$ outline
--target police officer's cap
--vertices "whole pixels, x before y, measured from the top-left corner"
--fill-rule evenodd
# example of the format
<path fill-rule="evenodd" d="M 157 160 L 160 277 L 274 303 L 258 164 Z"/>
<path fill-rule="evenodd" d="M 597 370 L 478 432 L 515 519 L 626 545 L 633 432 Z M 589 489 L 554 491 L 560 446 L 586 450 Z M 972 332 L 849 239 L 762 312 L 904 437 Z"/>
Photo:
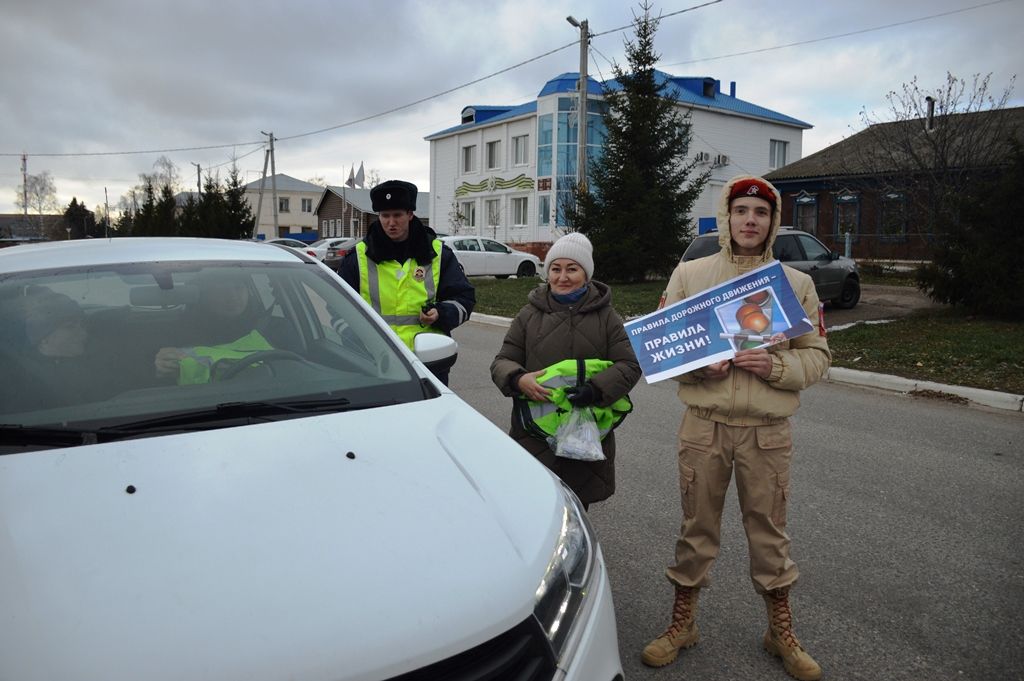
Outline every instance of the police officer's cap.
<path fill-rule="evenodd" d="M 373 212 L 378 213 L 387 210 L 407 210 L 412 211 L 416 210 L 417 188 L 413 183 L 397 180 L 388 180 L 372 188 L 370 192 Z"/>

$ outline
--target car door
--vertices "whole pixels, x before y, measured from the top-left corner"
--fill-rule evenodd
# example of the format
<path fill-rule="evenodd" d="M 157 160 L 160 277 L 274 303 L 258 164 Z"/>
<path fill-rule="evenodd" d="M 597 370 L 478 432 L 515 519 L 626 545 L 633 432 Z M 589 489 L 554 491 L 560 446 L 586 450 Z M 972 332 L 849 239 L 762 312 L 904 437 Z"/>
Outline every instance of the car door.
<path fill-rule="evenodd" d="M 515 271 L 510 249 L 502 243 L 489 239 L 480 239 L 485 254 L 486 266 L 486 274 L 491 275 L 506 275 L 513 274 Z"/>
<path fill-rule="evenodd" d="M 825 245 L 809 234 L 797 234 L 796 236 L 804 253 L 809 270 L 808 272 L 814 281 L 819 299 L 824 301 L 839 297 L 845 275 L 844 271 L 836 265 L 831 252 Z"/>
<path fill-rule="evenodd" d="M 486 266 L 484 258 L 484 254 L 477 238 L 473 237 L 462 237 L 451 240 L 449 243 L 463 268 L 464 272 L 467 276 L 473 276 L 486 274 Z"/>

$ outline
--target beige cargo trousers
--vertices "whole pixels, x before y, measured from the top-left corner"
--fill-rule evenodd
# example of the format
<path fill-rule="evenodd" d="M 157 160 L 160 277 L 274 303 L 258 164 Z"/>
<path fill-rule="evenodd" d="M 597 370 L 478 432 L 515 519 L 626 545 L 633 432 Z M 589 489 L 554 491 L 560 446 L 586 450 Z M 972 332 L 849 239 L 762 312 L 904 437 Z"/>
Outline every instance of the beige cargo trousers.
<path fill-rule="evenodd" d="M 720 548 L 720 527 L 725 498 L 734 469 L 742 521 L 748 542 L 751 578 L 756 591 L 761 594 L 793 584 L 798 578 L 798 567 L 789 557 L 790 539 L 785 531 L 792 442 L 790 422 L 786 419 L 769 425 L 732 426 L 701 417 L 690 408 L 685 412 L 679 432 L 679 465 L 683 520 L 675 551 L 676 564 L 665 571 L 670 581 L 683 587 L 704 587 L 710 584 L 709 573 Z"/>

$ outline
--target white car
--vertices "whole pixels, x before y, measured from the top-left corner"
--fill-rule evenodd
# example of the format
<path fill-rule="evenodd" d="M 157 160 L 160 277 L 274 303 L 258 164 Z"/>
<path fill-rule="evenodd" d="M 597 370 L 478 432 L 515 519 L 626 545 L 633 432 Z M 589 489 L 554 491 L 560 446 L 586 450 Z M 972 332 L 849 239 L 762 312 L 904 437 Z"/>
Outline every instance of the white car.
<path fill-rule="evenodd" d="M 541 270 L 541 260 L 531 253 L 515 250 L 500 241 L 479 236 L 447 236 L 442 238 L 443 243 L 452 249 L 467 276 L 495 276 L 499 278 L 506 278 L 513 274 L 519 277 L 533 277 Z"/>
<path fill-rule="evenodd" d="M 327 250 L 326 246 L 321 248 L 316 245 L 320 242 L 314 243 L 307 243 L 296 239 L 288 238 L 267 239 L 264 243 L 282 245 L 315 258 L 321 261 L 325 259 Z"/>
<path fill-rule="evenodd" d="M 321 260 L 332 258 L 344 257 L 349 251 L 353 249 L 360 239 L 353 237 L 330 237 L 318 241 L 312 244 L 313 248 L 319 253 L 323 252 L 323 257 L 318 258 Z"/>
<path fill-rule="evenodd" d="M 121 238 L 57 242 L 0 250 L 0 612 L 0 678 L 21 681 L 181 681 L 187 679 L 246 679 L 252 681 L 368 681 L 448 678 L 454 668 L 462 679 L 622 680 L 614 613 L 604 560 L 588 519 L 574 495 L 523 449 L 434 378 L 427 365 L 455 361 L 456 341 L 438 334 L 422 334 L 409 352 L 368 305 L 322 263 L 255 243 L 208 239 Z M 181 353 L 174 375 L 157 376 L 153 357 L 169 349 Z M 245 315 L 233 328 L 252 331 L 235 340 L 222 326 Z M 204 314 L 213 300 L 220 314 Z"/>

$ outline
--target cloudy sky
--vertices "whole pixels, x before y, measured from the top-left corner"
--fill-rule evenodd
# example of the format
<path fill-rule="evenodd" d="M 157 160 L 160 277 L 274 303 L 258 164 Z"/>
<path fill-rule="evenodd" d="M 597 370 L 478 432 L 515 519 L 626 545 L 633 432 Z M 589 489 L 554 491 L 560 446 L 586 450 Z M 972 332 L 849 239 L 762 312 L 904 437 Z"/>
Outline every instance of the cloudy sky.
<path fill-rule="evenodd" d="M 292 2 L 181 0 L 7 0 L 0 25 L 0 212 L 16 212 L 14 198 L 21 181 L 21 153 L 28 153 L 28 173 L 51 172 L 62 206 L 74 196 L 91 207 L 102 203 L 106 186 L 112 207 L 160 157 L 163 151 L 178 166 L 184 188 L 194 187 L 197 164 L 223 172 L 234 155 L 246 181 L 258 179 L 263 163 L 261 130 L 276 134 L 276 170 L 303 180 L 318 176 L 341 185 L 352 163 L 426 186 L 429 164 L 428 134 L 458 124 L 461 108 L 474 104 L 519 104 L 533 99 L 548 78 L 579 69 L 578 32 L 564 18 L 588 19 L 594 38 L 588 67 L 595 78 L 610 77 L 612 63 L 625 64 L 623 44 L 637 5 L 622 0 L 360 1 L 296 0 Z M 737 96 L 813 124 L 804 134 L 805 156 L 862 129 L 862 109 L 886 119 L 886 94 L 914 78 L 930 90 L 943 85 L 947 71 L 965 78 L 991 73 L 993 89 L 1001 93 L 1024 68 L 1024 0 L 860 0 L 856 2 L 725 0 L 686 12 L 704 0 L 657 0 L 652 11 L 664 16 L 655 39 L 661 69 L 674 75 L 707 76 L 737 84 Z M 1011 105 L 1024 106 L 1024 81 L 1014 85 Z M 461 86 L 524 62 L 530 62 L 467 87 Z"/>

